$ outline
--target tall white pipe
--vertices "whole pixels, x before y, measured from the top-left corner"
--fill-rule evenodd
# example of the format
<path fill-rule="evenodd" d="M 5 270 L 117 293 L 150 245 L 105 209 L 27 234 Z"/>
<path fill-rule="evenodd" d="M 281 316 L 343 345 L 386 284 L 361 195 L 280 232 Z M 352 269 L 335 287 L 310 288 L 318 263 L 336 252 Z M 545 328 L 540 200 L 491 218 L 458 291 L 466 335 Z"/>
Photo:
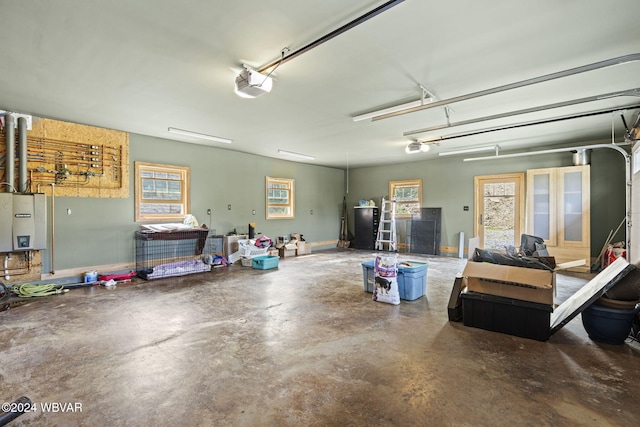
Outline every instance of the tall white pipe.
<path fill-rule="evenodd" d="M 55 274 L 55 231 L 54 233 L 55 225 L 55 183 L 51 183 L 51 242 L 51 268 L 50 272 L 52 275 Z"/>
<path fill-rule="evenodd" d="M 4 271 L 5 277 L 4 275 L 5 280 L 9 281 L 11 278 L 9 274 L 8 263 L 9 260 L 11 260 L 11 253 L 7 253 L 5 256 L 4 265 Z"/>
<path fill-rule="evenodd" d="M 15 118 L 10 114 L 5 115 L 6 156 L 5 161 L 5 174 L 6 182 L 11 185 L 6 186 L 8 192 L 15 192 L 15 174 L 14 170 L 15 166 Z"/>
<path fill-rule="evenodd" d="M 24 116 L 17 119 L 18 127 L 18 153 L 19 163 L 18 172 L 19 170 L 18 179 L 18 191 L 24 194 L 27 190 L 27 120 Z"/>

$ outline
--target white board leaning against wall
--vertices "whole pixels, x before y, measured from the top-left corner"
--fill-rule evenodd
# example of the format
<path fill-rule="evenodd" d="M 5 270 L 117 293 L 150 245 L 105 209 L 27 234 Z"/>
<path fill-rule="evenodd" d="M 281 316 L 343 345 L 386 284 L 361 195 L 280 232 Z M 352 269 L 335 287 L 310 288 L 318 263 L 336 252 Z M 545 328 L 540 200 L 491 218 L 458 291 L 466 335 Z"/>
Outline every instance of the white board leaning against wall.
<path fill-rule="evenodd" d="M 631 179 L 632 183 L 631 192 L 631 221 L 629 253 L 629 257 L 630 263 L 640 267 L 640 182 L 640 142 L 636 142 L 632 150 L 632 174 Z"/>

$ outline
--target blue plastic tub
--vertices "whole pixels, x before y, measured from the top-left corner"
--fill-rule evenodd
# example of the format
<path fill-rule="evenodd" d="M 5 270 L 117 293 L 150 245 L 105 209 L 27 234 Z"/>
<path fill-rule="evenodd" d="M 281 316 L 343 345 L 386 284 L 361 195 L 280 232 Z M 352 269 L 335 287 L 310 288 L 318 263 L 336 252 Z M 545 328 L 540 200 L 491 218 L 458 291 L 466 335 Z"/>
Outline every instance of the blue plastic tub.
<path fill-rule="evenodd" d="M 426 262 L 410 261 L 400 261 L 398 271 L 398 287 L 401 300 L 411 301 L 420 298 L 426 294 L 426 284 L 428 264 Z M 362 262 L 363 272 L 363 285 L 366 292 L 373 293 L 375 277 L 374 265 L 374 261 Z"/>
<path fill-rule="evenodd" d="M 639 311 L 635 309 L 629 310 L 614 309 L 593 304 L 582 311 L 581 316 L 583 325 L 590 338 L 594 341 L 610 344 L 623 344 L 630 334 L 634 317 Z"/>
<path fill-rule="evenodd" d="M 252 258 L 252 268 L 257 269 L 264 270 L 276 268 L 278 267 L 279 256 L 272 256 L 266 255 L 264 256 L 260 256 Z"/>

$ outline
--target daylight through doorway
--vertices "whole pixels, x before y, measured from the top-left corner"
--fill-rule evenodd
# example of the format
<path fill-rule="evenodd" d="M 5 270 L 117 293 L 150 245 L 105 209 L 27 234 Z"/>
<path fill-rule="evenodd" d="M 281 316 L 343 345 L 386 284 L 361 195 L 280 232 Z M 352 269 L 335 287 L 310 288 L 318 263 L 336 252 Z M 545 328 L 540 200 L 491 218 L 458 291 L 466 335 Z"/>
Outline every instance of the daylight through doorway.
<path fill-rule="evenodd" d="M 480 247 L 486 249 L 505 250 L 510 246 L 518 247 L 521 233 L 524 228 L 524 198 L 522 193 L 524 186 L 524 174 L 506 174 L 504 175 L 496 175 L 475 177 L 475 224 L 474 231 L 480 240 Z"/>

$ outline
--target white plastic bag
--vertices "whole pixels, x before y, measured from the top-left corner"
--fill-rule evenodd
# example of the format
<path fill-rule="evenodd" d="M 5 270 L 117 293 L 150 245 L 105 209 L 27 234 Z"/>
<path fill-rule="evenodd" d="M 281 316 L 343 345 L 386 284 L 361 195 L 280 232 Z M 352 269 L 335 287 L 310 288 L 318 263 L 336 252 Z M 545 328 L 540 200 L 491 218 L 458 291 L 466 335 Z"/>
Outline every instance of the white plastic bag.
<path fill-rule="evenodd" d="M 184 219 L 183 224 L 192 227 L 198 227 L 198 222 L 194 215 L 190 214 L 187 214 Z"/>
<path fill-rule="evenodd" d="M 375 301 L 388 303 L 396 305 L 400 304 L 400 298 L 397 281 L 398 271 L 398 265 L 397 254 L 391 254 L 387 255 L 377 255 L 374 266 L 374 283 L 373 300 Z"/>

